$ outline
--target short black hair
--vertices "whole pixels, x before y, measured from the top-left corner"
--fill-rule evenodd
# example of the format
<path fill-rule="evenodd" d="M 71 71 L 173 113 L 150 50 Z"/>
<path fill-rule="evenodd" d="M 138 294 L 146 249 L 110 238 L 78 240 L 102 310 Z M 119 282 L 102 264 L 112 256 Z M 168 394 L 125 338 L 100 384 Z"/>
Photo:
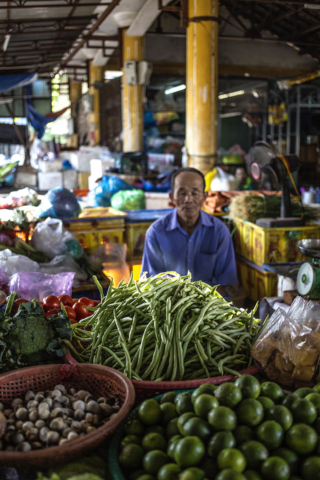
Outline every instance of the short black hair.
<path fill-rule="evenodd" d="M 203 191 L 205 191 L 206 181 L 205 183 L 205 178 L 202 172 L 194 168 L 190 167 L 184 167 L 182 168 L 181 168 L 174 173 L 171 178 L 171 190 L 174 191 L 175 180 L 178 175 L 185 172 L 188 173 L 195 173 L 201 176 L 203 183 Z"/>

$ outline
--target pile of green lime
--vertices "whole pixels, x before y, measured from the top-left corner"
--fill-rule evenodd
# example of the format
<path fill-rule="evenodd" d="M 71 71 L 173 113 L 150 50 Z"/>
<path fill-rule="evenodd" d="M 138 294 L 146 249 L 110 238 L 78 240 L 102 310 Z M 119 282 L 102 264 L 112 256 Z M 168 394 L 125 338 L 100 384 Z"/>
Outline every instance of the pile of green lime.
<path fill-rule="evenodd" d="M 146 400 L 139 407 L 137 417 L 126 424 L 124 437 L 121 443 L 119 461 L 128 480 L 320 480 L 320 384 L 313 388 L 301 388 L 289 395 L 285 395 L 280 386 L 272 382 L 261 383 L 254 377 L 247 374 L 238 378 L 235 383 L 225 383 L 218 387 L 211 384 L 204 384 L 191 393 L 187 392 L 178 394 L 172 392 L 164 394 L 159 402 L 153 399 Z"/>

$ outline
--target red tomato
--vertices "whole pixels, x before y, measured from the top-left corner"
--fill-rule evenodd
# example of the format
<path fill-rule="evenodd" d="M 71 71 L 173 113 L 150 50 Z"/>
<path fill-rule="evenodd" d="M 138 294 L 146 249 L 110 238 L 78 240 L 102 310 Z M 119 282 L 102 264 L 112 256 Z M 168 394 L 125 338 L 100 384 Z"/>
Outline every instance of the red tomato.
<path fill-rule="evenodd" d="M 60 309 L 61 307 L 59 299 L 55 296 L 53 295 L 49 295 L 43 299 L 44 306 L 44 310 L 47 311 L 54 309 Z"/>
<path fill-rule="evenodd" d="M 92 311 L 91 313 L 86 307 L 86 305 L 81 302 L 77 302 L 72 307 L 76 314 L 78 320 L 84 319 L 92 315 Z"/>
<path fill-rule="evenodd" d="M 58 298 L 61 303 L 66 306 L 72 307 L 74 302 L 73 301 L 72 297 L 68 295 L 60 295 Z"/>
<path fill-rule="evenodd" d="M 77 317 L 76 313 L 74 309 L 68 306 L 65 306 L 65 309 L 69 318 L 72 324 L 73 323 L 77 323 L 76 319 Z"/>
<path fill-rule="evenodd" d="M 53 310 L 47 311 L 46 315 L 45 313 L 45 318 L 50 318 L 54 315 L 58 315 L 59 314 L 57 310 L 55 309 L 51 309 Z"/>
<path fill-rule="evenodd" d="M 95 307 L 99 305 L 101 302 L 100 300 L 93 300 L 94 304 Z"/>
<path fill-rule="evenodd" d="M 79 303 L 80 302 L 90 307 L 94 307 L 94 302 L 93 300 L 86 297 L 83 297 L 79 299 Z"/>

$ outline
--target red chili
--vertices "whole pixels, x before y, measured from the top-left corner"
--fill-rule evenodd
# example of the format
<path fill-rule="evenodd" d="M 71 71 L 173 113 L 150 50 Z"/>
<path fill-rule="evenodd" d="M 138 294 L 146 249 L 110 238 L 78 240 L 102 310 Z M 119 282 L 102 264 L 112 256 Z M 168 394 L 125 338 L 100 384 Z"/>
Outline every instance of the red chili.
<path fill-rule="evenodd" d="M 54 309 L 60 309 L 61 307 L 59 299 L 55 296 L 53 295 L 49 295 L 43 299 L 44 306 L 44 310 L 47 311 Z"/>
<path fill-rule="evenodd" d="M 79 299 L 79 303 L 80 302 L 90 307 L 94 307 L 94 300 L 90 299 L 86 297 L 83 297 Z"/>
<path fill-rule="evenodd" d="M 67 306 L 72 307 L 74 303 L 72 297 L 68 295 L 61 295 L 58 297 L 59 301 L 63 303 L 63 305 Z"/>
<path fill-rule="evenodd" d="M 86 305 L 80 302 L 76 302 L 72 307 L 76 314 L 78 320 L 84 319 L 92 315 L 92 311 L 91 313 L 86 307 Z"/>

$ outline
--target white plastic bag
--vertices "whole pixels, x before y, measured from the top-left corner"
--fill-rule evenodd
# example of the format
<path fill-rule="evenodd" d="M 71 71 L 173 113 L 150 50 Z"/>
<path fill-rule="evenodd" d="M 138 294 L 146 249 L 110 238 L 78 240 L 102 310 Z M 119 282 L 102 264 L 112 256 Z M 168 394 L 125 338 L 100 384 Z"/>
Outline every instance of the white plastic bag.
<path fill-rule="evenodd" d="M 213 179 L 211 183 L 210 191 L 224 191 L 237 190 L 237 184 L 236 180 L 234 176 L 225 172 L 219 167 L 217 167 L 217 173 Z"/>
<path fill-rule="evenodd" d="M 71 233 L 64 229 L 62 220 L 56 219 L 48 218 L 43 222 L 38 223 L 32 237 L 31 244 L 36 250 L 44 253 L 47 257 L 51 259 L 66 252 L 68 248 L 65 242 L 69 240 L 74 238 Z"/>
<path fill-rule="evenodd" d="M 6 249 L 0 252 L 0 268 L 10 277 L 15 274 L 19 272 L 39 272 L 39 264 L 33 261 L 27 257 L 23 255 L 19 255 L 12 253 L 10 249 Z"/>
<path fill-rule="evenodd" d="M 59 255 L 54 258 L 48 263 L 40 264 L 40 272 L 44 274 L 48 274 L 52 275 L 61 273 L 66 272 L 74 272 L 75 274 L 73 285 L 74 287 L 78 286 L 80 282 L 86 281 L 88 278 L 87 274 L 83 271 L 70 255 Z"/>

